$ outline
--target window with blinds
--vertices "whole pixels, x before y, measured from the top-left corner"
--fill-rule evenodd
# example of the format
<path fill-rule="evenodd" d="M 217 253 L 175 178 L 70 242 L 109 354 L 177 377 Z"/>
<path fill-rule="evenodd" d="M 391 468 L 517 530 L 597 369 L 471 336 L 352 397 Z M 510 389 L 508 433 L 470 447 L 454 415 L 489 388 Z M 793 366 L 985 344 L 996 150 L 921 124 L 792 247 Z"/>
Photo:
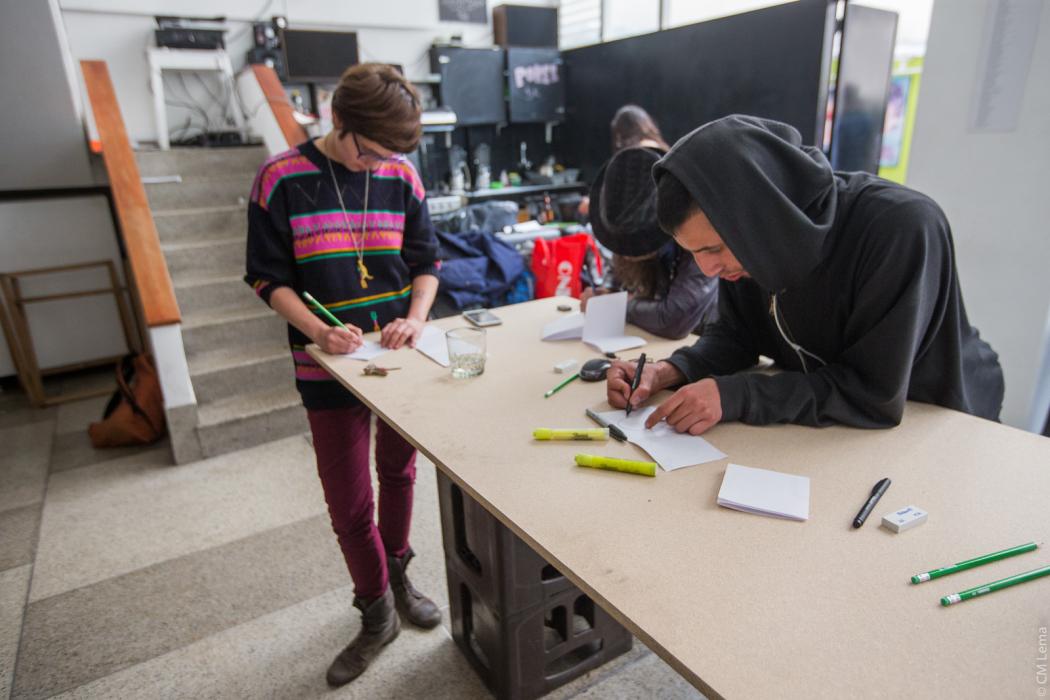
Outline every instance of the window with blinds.
<path fill-rule="evenodd" d="M 602 0 L 561 0 L 559 7 L 559 49 L 568 49 L 586 45 L 600 43 L 602 39 Z"/>

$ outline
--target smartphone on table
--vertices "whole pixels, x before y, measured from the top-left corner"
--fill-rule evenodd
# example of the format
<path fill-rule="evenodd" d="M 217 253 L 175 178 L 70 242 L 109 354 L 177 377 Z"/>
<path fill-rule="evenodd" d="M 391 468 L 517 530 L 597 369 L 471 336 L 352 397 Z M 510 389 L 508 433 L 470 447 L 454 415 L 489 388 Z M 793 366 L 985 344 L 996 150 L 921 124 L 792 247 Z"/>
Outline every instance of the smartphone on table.
<path fill-rule="evenodd" d="M 503 322 L 501 319 L 489 310 L 485 309 L 477 309 L 473 310 L 464 311 L 463 315 L 466 320 L 472 324 L 479 327 L 483 327 L 499 325 Z"/>

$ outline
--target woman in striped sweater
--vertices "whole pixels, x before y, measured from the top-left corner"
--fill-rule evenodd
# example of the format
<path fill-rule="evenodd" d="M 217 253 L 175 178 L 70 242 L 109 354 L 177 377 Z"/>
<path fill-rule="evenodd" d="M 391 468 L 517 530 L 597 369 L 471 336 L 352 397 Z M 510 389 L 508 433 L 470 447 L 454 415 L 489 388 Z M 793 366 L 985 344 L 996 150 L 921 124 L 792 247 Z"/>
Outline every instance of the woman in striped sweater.
<path fill-rule="evenodd" d="M 346 70 L 332 98 L 333 131 L 272 158 L 258 172 L 250 197 L 246 280 L 261 298 L 286 319 L 297 385 L 308 415 L 319 472 L 333 526 L 355 587 L 354 606 L 362 611 L 362 630 L 329 666 L 328 683 L 341 686 L 357 677 L 400 630 L 398 612 L 415 625 L 430 629 L 440 623 L 440 610 L 409 583 L 404 570 L 413 554 L 409 544 L 416 450 L 380 419 L 376 424 L 376 460 L 380 487 L 378 526 L 373 517 L 373 497 L 369 469 L 369 410 L 309 357 L 303 348 L 312 341 L 329 353 L 349 353 L 361 345 L 361 333 L 380 329 L 382 346 L 395 349 L 418 340 L 437 292 L 437 244 L 418 173 L 401 154 L 414 150 L 421 136 L 420 101 L 414 88 L 395 70 L 383 64 L 361 64 Z M 306 290 L 346 325 L 346 329 L 330 326 L 300 300 Z"/>

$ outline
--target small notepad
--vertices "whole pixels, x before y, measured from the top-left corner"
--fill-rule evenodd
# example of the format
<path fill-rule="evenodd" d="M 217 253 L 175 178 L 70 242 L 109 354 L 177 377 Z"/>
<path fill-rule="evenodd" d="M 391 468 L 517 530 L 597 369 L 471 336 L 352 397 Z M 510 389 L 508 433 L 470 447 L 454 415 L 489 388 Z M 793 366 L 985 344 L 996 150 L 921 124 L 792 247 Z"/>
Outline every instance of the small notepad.
<path fill-rule="evenodd" d="M 594 296 L 588 301 L 586 314 L 577 313 L 559 318 L 545 325 L 541 335 L 542 340 L 558 340 L 579 339 L 602 352 L 619 352 L 623 350 L 644 346 L 646 342 L 642 337 L 625 335 L 627 300 L 627 292 L 620 292 Z"/>
<path fill-rule="evenodd" d="M 751 513 L 801 521 L 808 520 L 809 508 L 810 478 L 733 464 L 728 464 L 717 499 L 718 504 L 724 507 Z"/>

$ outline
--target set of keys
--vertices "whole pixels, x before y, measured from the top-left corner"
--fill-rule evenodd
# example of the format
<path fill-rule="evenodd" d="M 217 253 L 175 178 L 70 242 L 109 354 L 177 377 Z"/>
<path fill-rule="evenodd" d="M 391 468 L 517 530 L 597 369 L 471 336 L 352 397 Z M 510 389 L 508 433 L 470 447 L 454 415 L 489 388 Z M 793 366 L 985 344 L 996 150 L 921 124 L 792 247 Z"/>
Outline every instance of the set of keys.
<path fill-rule="evenodd" d="M 387 376 L 389 372 L 401 369 L 400 367 L 387 368 L 378 366 L 373 363 L 368 363 L 363 369 L 362 374 L 366 376 Z"/>

